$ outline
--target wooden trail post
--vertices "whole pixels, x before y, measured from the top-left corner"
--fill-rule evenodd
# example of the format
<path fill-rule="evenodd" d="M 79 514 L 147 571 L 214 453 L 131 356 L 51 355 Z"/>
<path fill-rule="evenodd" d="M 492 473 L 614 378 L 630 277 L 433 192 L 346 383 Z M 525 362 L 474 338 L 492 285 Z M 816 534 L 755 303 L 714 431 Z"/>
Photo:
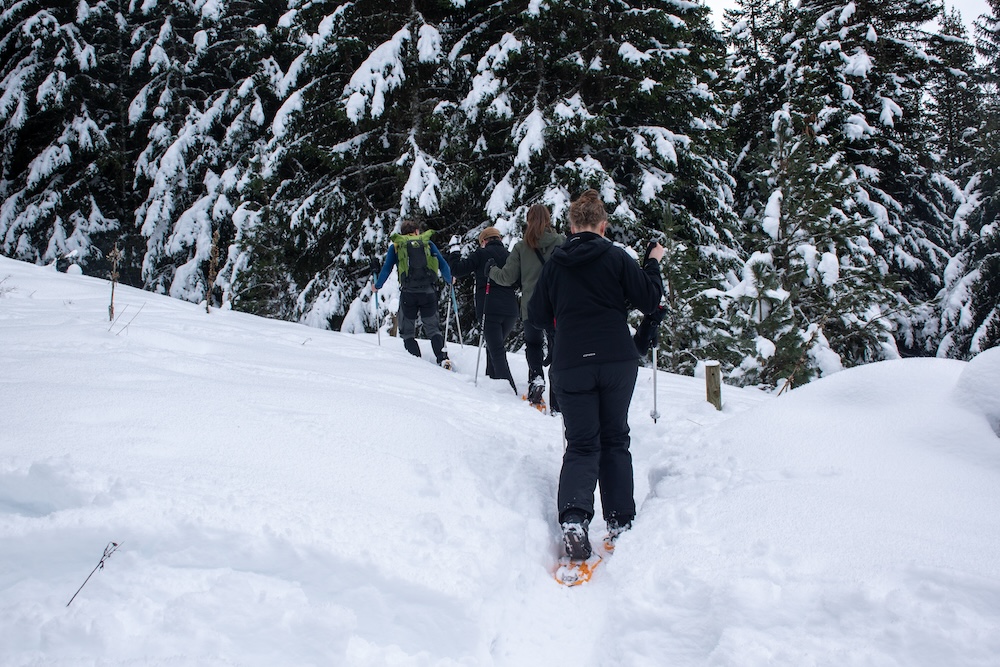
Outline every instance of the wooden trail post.
<path fill-rule="evenodd" d="M 706 361 L 705 366 L 706 388 L 707 400 L 714 405 L 717 410 L 722 410 L 721 383 L 721 367 L 719 361 Z"/>

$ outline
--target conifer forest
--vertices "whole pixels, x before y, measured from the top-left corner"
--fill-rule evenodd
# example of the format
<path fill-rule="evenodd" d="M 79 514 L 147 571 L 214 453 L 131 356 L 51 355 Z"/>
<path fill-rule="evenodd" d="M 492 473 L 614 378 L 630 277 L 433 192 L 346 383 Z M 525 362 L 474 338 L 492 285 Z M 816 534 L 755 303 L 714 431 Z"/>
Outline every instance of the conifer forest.
<path fill-rule="evenodd" d="M 901 356 L 971 357 L 1000 343 L 1000 2 L 980 17 L 962 17 L 938 0 L 740 0 L 718 27 L 706 6 L 686 0 L 0 0 L 0 254 L 31 263 L 80 266 L 84 273 L 188 300 L 335 330 L 359 318 L 371 332 L 370 274 L 403 218 L 419 218 L 445 253 L 454 235 L 468 252 L 485 225 L 498 227 L 508 244 L 521 237 L 528 207 L 546 203 L 559 230 L 566 232 L 568 203 L 587 187 L 599 190 L 610 216 L 609 238 L 640 251 L 651 238 L 664 244 L 665 315 L 659 347 L 660 368 L 690 375 L 700 360 L 719 359 L 728 383 L 766 387 L 802 383 L 838 369 Z M 456 285 L 466 343 L 478 342 L 469 281 Z"/>

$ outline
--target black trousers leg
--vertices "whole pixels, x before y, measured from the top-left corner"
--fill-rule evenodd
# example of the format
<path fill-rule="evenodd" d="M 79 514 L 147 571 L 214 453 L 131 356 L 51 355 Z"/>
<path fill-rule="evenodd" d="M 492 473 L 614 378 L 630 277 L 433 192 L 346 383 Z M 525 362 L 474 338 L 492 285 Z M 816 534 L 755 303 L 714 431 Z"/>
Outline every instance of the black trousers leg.
<path fill-rule="evenodd" d="M 525 356 L 528 367 L 528 380 L 529 384 L 537 377 L 543 376 L 543 368 L 542 364 L 544 355 L 543 346 L 544 330 L 534 326 L 529 322 L 525 321 L 523 324 L 523 333 L 525 345 Z"/>
<path fill-rule="evenodd" d="M 637 365 L 633 361 L 588 365 L 557 371 L 553 384 L 565 421 L 567 446 L 560 475 L 558 494 L 558 512 L 561 520 L 568 509 L 582 510 L 591 518 L 594 513 L 594 492 L 599 482 L 605 518 L 624 523 L 631 521 L 635 514 L 633 474 L 627 414 L 637 375 Z"/>
<path fill-rule="evenodd" d="M 440 327 L 437 293 L 433 291 L 420 293 L 419 300 L 419 314 L 425 335 L 429 338 L 437 362 L 440 363 L 446 356 L 444 352 L 444 337 Z"/>
<path fill-rule="evenodd" d="M 419 345 L 415 339 L 416 321 L 419 311 L 419 297 L 417 293 L 403 291 L 400 296 L 399 323 L 399 333 L 403 341 L 405 349 L 413 355 L 420 357 L 421 355 Z"/>
<path fill-rule="evenodd" d="M 601 453 L 599 481 L 604 519 L 617 521 L 621 525 L 631 522 L 635 515 L 633 466 L 630 450 L 630 430 L 627 419 L 629 408 L 637 377 L 638 367 L 635 362 L 629 362 L 626 366 L 610 374 L 601 392 Z"/>
<path fill-rule="evenodd" d="M 487 376 L 497 379 L 504 379 L 513 382 L 507 359 L 505 345 L 505 339 L 512 329 L 516 321 L 516 316 L 502 316 L 486 315 L 485 320 L 485 344 L 488 357 Z"/>

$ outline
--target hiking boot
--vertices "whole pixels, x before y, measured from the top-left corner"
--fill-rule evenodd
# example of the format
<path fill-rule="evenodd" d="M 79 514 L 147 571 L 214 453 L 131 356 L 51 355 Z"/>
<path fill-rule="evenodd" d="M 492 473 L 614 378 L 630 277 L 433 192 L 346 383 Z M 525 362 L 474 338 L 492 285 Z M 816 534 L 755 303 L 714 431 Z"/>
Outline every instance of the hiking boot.
<path fill-rule="evenodd" d="M 581 512 L 568 512 L 561 524 L 566 555 L 572 560 L 588 560 L 592 554 L 592 550 L 589 540 L 588 531 L 589 521 Z"/>
<path fill-rule="evenodd" d="M 607 520 L 607 524 L 608 532 L 603 541 L 604 547 L 606 551 L 610 552 L 614 551 L 617 540 L 623 533 L 631 528 L 631 521 L 621 523 L 617 520 L 613 518 Z"/>
<path fill-rule="evenodd" d="M 438 365 L 447 370 L 453 370 L 453 365 L 451 361 L 448 357 L 444 357 L 438 361 Z"/>
<path fill-rule="evenodd" d="M 545 387 L 544 381 L 540 378 L 535 378 L 529 385 L 527 396 L 527 400 L 533 405 L 537 406 L 545 403 L 543 398 Z"/>

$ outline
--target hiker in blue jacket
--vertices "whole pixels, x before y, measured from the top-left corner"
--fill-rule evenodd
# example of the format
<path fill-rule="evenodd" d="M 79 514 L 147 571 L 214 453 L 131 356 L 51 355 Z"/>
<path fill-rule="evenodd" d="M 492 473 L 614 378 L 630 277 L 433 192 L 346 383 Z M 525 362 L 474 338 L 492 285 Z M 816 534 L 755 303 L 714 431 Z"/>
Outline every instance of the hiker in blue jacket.
<path fill-rule="evenodd" d="M 453 280 L 449 265 L 434 243 L 429 240 L 434 230 L 421 233 L 419 222 L 412 220 L 402 220 L 399 233 L 391 236 L 392 245 L 388 249 L 382 269 L 372 287 L 375 292 L 384 285 L 393 268 L 397 267 L 400 286 L 399 333 L 403 340 L 405 349 L 415 356 L 422 356 L 415 337 L 417 317 L 421 320 L 425 335 L 429 339 L 438 364 L 451 369 L 451 363 L 444 348 L 445 344 L 439 321 L 437 283 L 440 276 L 446 285 L 452 284 Z"/>

